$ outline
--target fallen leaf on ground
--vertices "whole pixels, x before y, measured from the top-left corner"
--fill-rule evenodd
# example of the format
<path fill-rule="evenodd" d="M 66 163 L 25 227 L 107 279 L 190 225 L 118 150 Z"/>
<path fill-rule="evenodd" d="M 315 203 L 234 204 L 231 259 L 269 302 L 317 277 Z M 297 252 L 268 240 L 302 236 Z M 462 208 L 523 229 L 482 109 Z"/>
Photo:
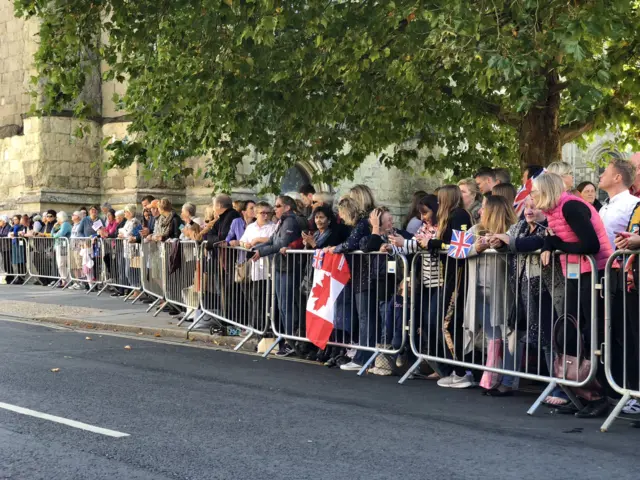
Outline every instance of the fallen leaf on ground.
<path fill-rule="evenodd" d="M 88 336 L 84 338 L 86 339 L 84 340 L 90 340 L 88 341 L 92 340 L 92 338 Z"/>
<path fill-rule="evenodd" d="M 71 326 L 72 325 L 71 322 L 67 322 L 63 325 L 67 326 Z"/>
<path fill-rule="evenodd" d="M 60 368 L 53 368 L 52 367 L 51 372 L 56 373 L 60 371 Z"/>
<path fill-rule="evenodd" d="M 161 337 L 161 334 L 160 333 L 156 333 L 155 332 L 154 337 Z"/>
<path fill-rule="evenodd" d="M 131 350 L 131 346 L 127 345 L 123 348 L 126 350 Z"/>
<path fill-rule="evenodd" d="M 137 335 L 142 335 L 145 333 L 143 332 L 138 332 Z"/>
<path fill-rule="evenodd" d="M 194 340 L 195 342 L 195 338 L 191 337 L 190 336 L 189 341 L 193 342 Z"/>

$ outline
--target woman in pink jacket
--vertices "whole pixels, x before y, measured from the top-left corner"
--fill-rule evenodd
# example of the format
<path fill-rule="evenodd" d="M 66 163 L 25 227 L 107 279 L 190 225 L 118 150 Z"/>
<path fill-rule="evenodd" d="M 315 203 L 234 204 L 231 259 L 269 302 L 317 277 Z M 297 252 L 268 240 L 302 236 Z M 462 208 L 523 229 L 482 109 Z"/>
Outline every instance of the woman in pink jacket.
<path fill-rule="evenodd" d="M 596 294 L 596 311 L 592 312 L 593 279 L 597 282 L 602 278 L 607 261 L 612 252 L 603 222 L 594 207 L 582 199 L 566 192 L 562 177 L 553 173 L 545 173 L 534 179 L 531 194 L 536 206 L 546 214 L 549 227 L 544 238 L 541 257 L 543 264 L 548 265 L 555 250 L 563 252 L 559 257 L 561 268 L 566 279 L 564 284 L 557 287 L 565 289 L 565 311 L 558 313 L 566 322 L 558 321 L 558 327 L 554 333 L 554 338 L 560 349 L 567 349 L 556 353 L 582 357 L 590 360 L 590 349 L 592 333 L 603 339 L 604 325 L 604 302 Z M 602 387 L 590 385 L 575 392 L 586 401 L 586 406 L 578 411 L 572 403 L 558 409 L 558 413 L 573 413 L 580 418 L 590 418 L 604 416 L 608 412 L 609 406 Z M 604 370 L 600 368 L 598 374 L 601 385 L 607 386 Z M 597 317 L 597 331 L 593 333 L 591 328 L 592 314 Z M 584 348 L 581 352 L 577 352 L 582 334 Z M 595 261 L 595 273 L 588 256 L 592 256 Z M 575 318 L 578 328 L 571 322 L 571 318 Z"/>

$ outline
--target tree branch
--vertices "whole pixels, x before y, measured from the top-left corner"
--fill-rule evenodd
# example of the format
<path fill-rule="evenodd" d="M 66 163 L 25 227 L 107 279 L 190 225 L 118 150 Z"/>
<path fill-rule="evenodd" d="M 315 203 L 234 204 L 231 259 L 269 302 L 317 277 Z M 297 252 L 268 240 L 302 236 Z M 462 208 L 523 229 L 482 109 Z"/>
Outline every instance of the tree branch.
<path fill-rule="evenodd" d="M 441 87 L 441 91 L 448 96 L 462 100 L 469 106 L 475 105 L 480 112 L 490 115 L 492 115 L 502 124 L 516 128 L 520 127 L 521 120 L 521 116 L 504 110 L 501 106 L 485 99 L 471 94 L 464 94 L 460 97 L 456 97 L 453 92 L 452 88 L 448 87 Z"/>
<path fill-rule="evenodd" d="M 592 130 L 595 124 L 595 115 L 592 115 L 589 119 L 583 122 L 573 122 L 564 126 L 560 127 L 560 141 L 562 145 L 566 144 L 571 142 L 582 135 Z"/>

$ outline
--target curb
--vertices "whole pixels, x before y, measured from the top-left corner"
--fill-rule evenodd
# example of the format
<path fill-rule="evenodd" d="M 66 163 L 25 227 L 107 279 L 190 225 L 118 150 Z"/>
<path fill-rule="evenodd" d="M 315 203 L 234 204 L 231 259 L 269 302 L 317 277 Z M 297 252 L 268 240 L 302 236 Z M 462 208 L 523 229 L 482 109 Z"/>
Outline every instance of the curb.
<path fill-rule="evenodd" d="M 240 336 L 228 336 L 210 335 L 209 333 L 197 332 L 189 332 L 185 329 L 171 328 L 164 328 L 140 327 L 133 325 L 127 325 L 94 321 L 88 321 L 64 317 L 55 317 L 41 316 L 28 318 L 20 316 L 16 316 L 3 314 L 3 316 L 10 317 L 30 322 L 55 324 L 87 330 L 108 331 L 138 334 L 146 335 L 156 337 L 173 338 L 183 340 L 197 341 L 229 349 L 233 349 L 241 342 L 244 337 Z M 258 344 L 257 340 L 251 337 L 241 348 L 242 351 L 254 352 Z"/>

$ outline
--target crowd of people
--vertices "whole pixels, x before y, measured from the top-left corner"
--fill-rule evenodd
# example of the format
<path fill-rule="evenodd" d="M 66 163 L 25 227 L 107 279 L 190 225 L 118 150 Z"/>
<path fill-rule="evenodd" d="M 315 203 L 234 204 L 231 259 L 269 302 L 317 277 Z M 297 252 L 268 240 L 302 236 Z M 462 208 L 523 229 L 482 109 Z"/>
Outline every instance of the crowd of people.
<path fill-rule="evenodd" d="M 297 193 L 277 196 L 274 203 L 254 200 L 233 201 L 229 195 L 217 195 L 200 219 L 192 203 L 182 205 L 179 215 L 167 198 L 143 197 L 141 210 L 131 204 L 116 212 L 108 203 L 79 209 L 71 214 L 49 210 L 41 215 L 0 216 L 0 237 L 11 239 L 0 243 L 0 259 L 8 282 L 21 283 L 25 272 L 25 250 L 17 243 L 21 237 L 118 238 L 131 245 L 182 239 L 205 243 L 208 263 L 220 265 L 217 275 L 209 275 L 201 288 L 223 297 L 229 282 L 251 282 L 253 291 L 240 290 L 253 328 L 267 321 L 264 309 L 268 276 L 265 261 L 273 262 L 276 323 L 287 337 L 305 338 L 305 305 L 310 289 L 311 256 L 288 256 L 287 251 L 303 249 L 346 254 L 352 277 L 336 301 L 333 344 L 341 345 L 320 350 L 303 341 L 282 340 L 277 356 L 300 356 L 348 371 L 357 371 L 367 365 L 376 348 L 397 352 L 396 356 L 382 355 L 371 364 L 370 372 L 386 376 L 407 368 L 414 350 L 454 362 L 430 361 L 431 377 L 443 388 L 468 388 L 480 385 L 484 394 L 497 397 L 510 396 L 518 390 L 518 375 L 532 360 L 552 374 L 558 374 L 558 359 L 568 355 L 585 360 L 592 335 L 604 338 L 604 300 L 598 295 L 593 312 L 591 287 L 602 279 L 607 262 L 615 250 L 640 250 L 640 155 L 629 160 L 612 159 L 599 178 L 599 186 L 584 181 L 575 188 L 571 166 L 559 161 L 546 168 L 528 165 L 515 187 L 507 170 L 482 168 L 471 178 L 427 192 L 415 192 L 407 215 L 398 229 L 389 210 L 377 203 L 370 187 L 358 184 L 340 199 L 305 184 Z M 613 337 L 610 346 L 616 381 L 636 391 L 640 377 L 638 262 L 614 262 L 613 284 L 607 291 L 615 297 L 614 308 L 625 308 L 625 314 L 613 315 Z M 574 413 L 580 418 L 606 415 L 612 398 L 618 397 L 599 367 L 596 380 L 572 392 L 583 400 L 579 410 L 566 389 L 556 388 L 544 401 L 560 413 Z M 458 231 L 474 235 L 466 259 L 452 259 L 443 252 Z M 236 247 L 241 253 L 232 258 L 249 266 L 243 274 L 218 257 L 221 246 Z M 406 309 L 415 311 L 414 335 L 419 339 L 413 350 L 403 339 L 403 319 L 410 316 Z M 402 253 L 416 267 L 409 285 L 392 259 Z M 72 288 L 88 288 L 100 279 L 89 268 L 85 282 L 75 282 Z M 475 364 L 514 372 L 511 376 L 469 367 Z M 640 413 L 640 404 L 631 399 L 625 407 L 625 413 Z M 199 326 L 208 327 L 217 320 L 199 312 Z M 69 281 L 69 272 L 60 270 L 62 288 Z M 603 204 L 596 197 L 598 188 L 609 197 Z M 234 307 L 226 307 L 219 315 L 235 316 Z M 480 255 L 488 250 L 502 255 Z M 373 255 L 353 255 L 361 250 Z M 352 343 L 365 348 L 348 349 Z M 566 345 L 578 345 L 568 353 Z M 125 293 L 116 288 L 113 296 Z M 595 317 L 596 332 L 590 329 Z"/>

